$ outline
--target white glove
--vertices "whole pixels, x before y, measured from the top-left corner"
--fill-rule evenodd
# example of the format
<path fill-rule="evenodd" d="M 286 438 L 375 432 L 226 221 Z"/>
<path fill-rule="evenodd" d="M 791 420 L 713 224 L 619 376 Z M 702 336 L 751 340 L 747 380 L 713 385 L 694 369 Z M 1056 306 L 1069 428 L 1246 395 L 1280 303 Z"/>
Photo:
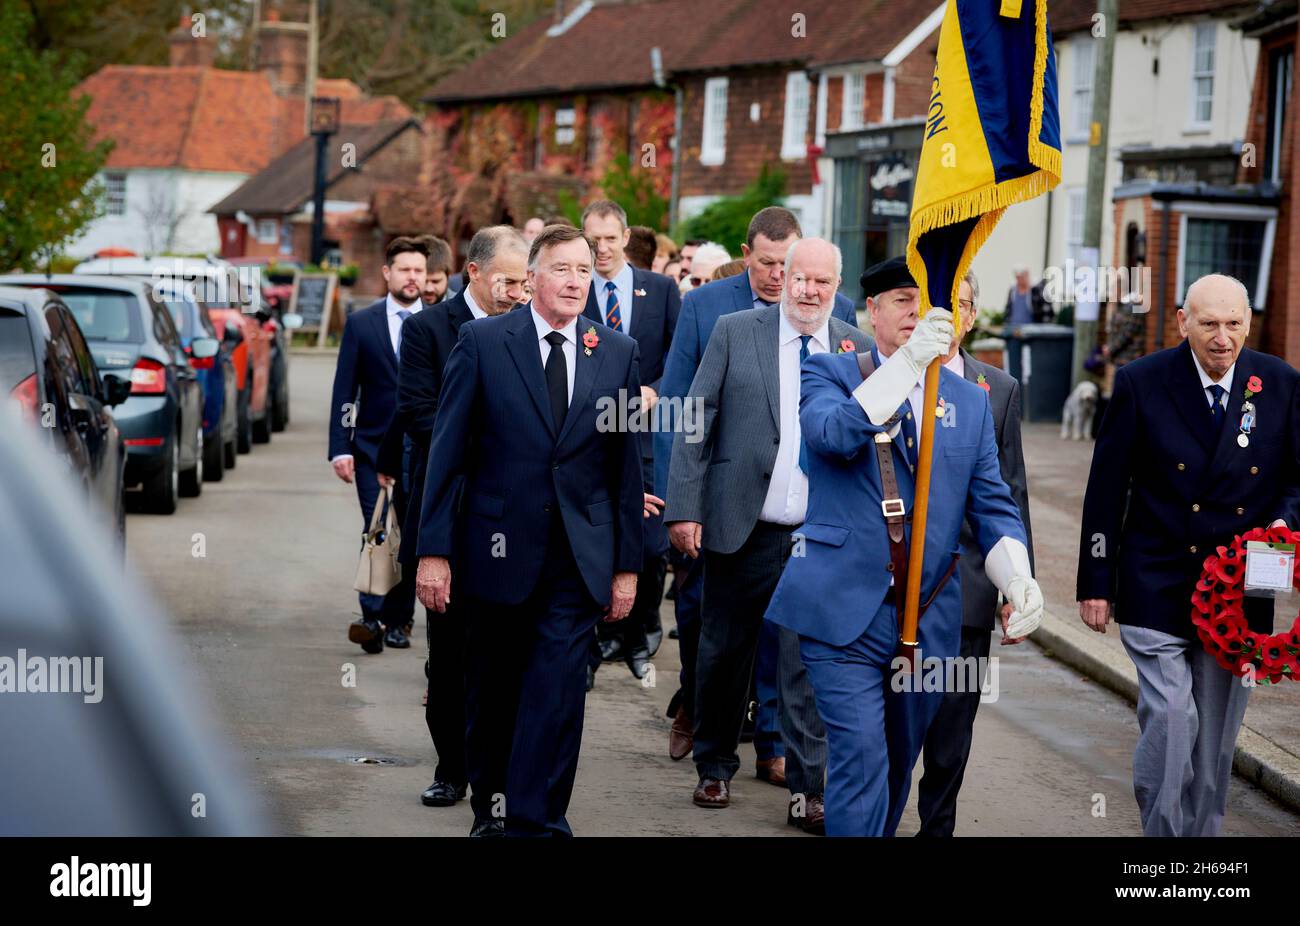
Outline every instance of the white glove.
<path fill-rule="evenodd" d="M 873 424 L 880 426 L 896 413 L 932 361 L 947 354 L 954 336 L 951 313 L 943 309 L 931 309 L 918 323 L 907 342 L 888 358 L 865 380 L 853 392 L 854 397 L 862 407 Z"/>
<path fill-rule="evenodd" d="M 1004 535 L 989 552 L 985 560 L 986 575 L 1012 605 L 1013 612 L 1009 619 L 1006 634 L 1014 638 L 1026 636 L 1036 630 L 1041 623 L 1044 607 L 1044 600 L 1039 586 L 1032 576 L 1027 549 L 1020 540 Z"/>

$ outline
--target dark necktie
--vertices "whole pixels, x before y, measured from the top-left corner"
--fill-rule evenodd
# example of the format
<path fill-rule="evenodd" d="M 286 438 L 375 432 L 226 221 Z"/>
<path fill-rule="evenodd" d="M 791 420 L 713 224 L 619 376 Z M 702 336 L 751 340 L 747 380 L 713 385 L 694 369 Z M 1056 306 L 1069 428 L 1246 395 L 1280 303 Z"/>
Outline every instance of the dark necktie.
<path fill-rule="evenodd" d="M 612 329 L 618 331 L 622 330 L 621 314 L 616 286 L 613 281 L 606 281 L 607 298 L 606 307 L 606 324 Z"/>
<path fill-rule="evenodd" d="M 400 362 L 400 350 L 402 338 L 402 328 L 406 320 L 413 314 L 411 310 L 401 309 L 396 313 L 400 321 L 396 344 L 395 352 Z"/>
<path fill-rule="evenodd" d="M 545 366 L 545 372 L 554 426 L 557 436 L 562 429 L 567 412 L 568 402 L 567 363 L 562 347 L 565 341 L 564 334 L 554 331 L 546 334 L 545 339 L 551 346 Z"/>
<path fill-rule="evenodd" d="M 917 433 L 911 410 L 910 400 L 905 400 L 904 405 L 905 410 L 901 419 L 902 433 L 905 439 L 905 445 L 907 449 L 907 458 L 911 467 L 915 469 L 917 458 Z"/>
<path fill-rule="evenodd" d="M 1226 417 L 1226 410 L 1220 401 L 1227 391 L 1217 383 L 1207 387 L 1213 399 L 1211 406 L 1212 434 L 1220 434 L 1222 423 Z"/>
<path fill-rule="evenodd" d="M 801 470 L 806 476 L 808 472 L 807 449 L 801 435 L 799 444 L 798 465 Z M 807 359 L 809 355 L 808 344 L 811 338 L 809 335 L 800 335 L 799 365 L 801 370 L 803 362 Z"/>

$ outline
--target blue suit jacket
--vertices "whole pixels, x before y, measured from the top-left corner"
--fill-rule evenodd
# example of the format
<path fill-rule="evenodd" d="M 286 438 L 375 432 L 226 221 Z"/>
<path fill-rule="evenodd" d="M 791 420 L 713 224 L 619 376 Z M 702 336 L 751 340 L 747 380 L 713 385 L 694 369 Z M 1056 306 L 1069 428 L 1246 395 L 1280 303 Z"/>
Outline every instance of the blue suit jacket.
<path fill-rule="evenodd" d="M 669 349 L 677 325 L 681 306 L 681 298 L 675 281 L 664 275 L 633 267 L 633 296 L 630 331 L 626 331 L 637 343 L 639 355 L 639 369 L 642 382 L 659 392 Z M 662 514 L 645 520 L 645 553 L 650 554 L 664 553 L 669 545 Z M 654 491 L 654 436 L 647 430 L 640 434 L 643 476 L 646 491 Z M 584 314 L 586 318 L 599 323 L 603 319 L 596 293 L 597 286 L 604 285 L 594 276 Z"/>
<path fill-rule="evenodd" d="M 423 494 L 417 555 L 450 557 L 454 590 L 498 604 L 519 604 L 535 589 L 545 559 L 554 513 L 558 507 L 574 557 L 593 600 L 607 605 L 614 572 L 641 572 L 643 493 L 639 444 L 635 433 L 599 429 L 602 407 L 618 400 L 620 390 L 639 396 L 637 349 L 632 338 L 581 318 L 572 398 L 560 433 L 555 433 L 532 312 L 525 308 L 464 324 L 444 371 Z M 580 339 L 591 326 L 600 340 L 588 357 Z"/>
<path fill-rule="evenodd" d="M 379 301 L 350 315 L 343 330 L 333 386 L 330 412 L 328 458 L 348 453 L 363 458 L 373 466 L 376 462 L 380 446 L 395 409 L 398 384 L 398 362 L 389 333 L 386 312 L 386 300 Z M 354 427 L 345 427 L 347 415 L 344 405 L 357 403 Z"/>
<path fill-rule="evenodd" d="M 1233 536 L 1282 518 L 1292 530 L 1300 528 L 1300 373 L 1278 357 L 1243 348 L 1237 360 L 1221 433 L 1210 434 L 1208 395 L 1201 387 L 1188 343 L 1154 353 L 1121 367 L 1095 444 L 1083 511 L 1076 597 L 1114 601 L 1116 621 L 1192 638 L 1191 598 L 1205 558 Z M 1258 375 L 1263 389 L 1251 399 L 1258 412 L 1246 449 L 1237 444 L 1245 388 L 1250 377 Z M 1251 629 L 1272 633 L 1273 599 L 1247 597 L 1243 607 Z"/>
<path fill-rule="evenodd" d="M 724 315 L 754 308 L 748 273 L 743 272 L 734 276 L 708 283 L 687 293 L 682 302 L 681 312 L 668 354 L 659 391 L 661 398 L 680 398 L 687 395 L 717 320 Z M 654 481 L 657 495 L 664 499 L 668 486 L 668 471 L 673 439 L 673 431 L 666 427 L 654 435 L 655 456 Z M 837 292 L 831 315 L 857 328 L 856 311 L 851 300 Z"/>
<path fill-rule="evenodd" d="M 883 428 L 873 424 L 851 393 L 862 381 L 856 354 L 815 354 L 802 364 L 800 422 L 809 457 L 809 499 L 805 524 L 794 533 L 804 541 L 803 555 L 790 557 L 765 615 L 773 622 L 836 647 L 858 639 L 891 592 L 888 535 L 882 509 L 883 491 L 872 440 Z M 943 368 L 938 393 L 944 401 L 951 427 L 937 421 L 920 598 L 925 601 L 959 549 L 962 520 L 968 520 L 977 543 L 985 555 L 1004 535 L 1026 540 L 1017 506 L 1001 476 L 994 427 L 987 397 L 980 387 Z M 959 573 L 955 573 L 921 620 L 921 650 L 952 649 L 935 655 L 955 655 L 962 612 Z M 915 486 L 899 431 L 892 445 L 899 490 L 909 516 L 913 510 Z M 942 646 L 933 645 L 936 632 L 943 636 Z M 906 531 L 910 543 L 910 519 Z"/>

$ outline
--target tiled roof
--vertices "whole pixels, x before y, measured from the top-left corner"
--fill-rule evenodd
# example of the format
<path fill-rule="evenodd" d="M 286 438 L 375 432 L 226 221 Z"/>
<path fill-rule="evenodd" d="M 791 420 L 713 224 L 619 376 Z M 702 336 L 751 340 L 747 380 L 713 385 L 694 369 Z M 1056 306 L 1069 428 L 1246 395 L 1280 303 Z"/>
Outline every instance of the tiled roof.
<path fill-rule="evenodd" d="M 209 213 L 228 215 L 242 210 L 252 214 L 286 214 L 298 211 L 312 195 L 315 177 L 315 138 L 305 138 L 208 210 Z M 333 143 L 350 142 L 356 146 L 356 166 L 360 167 L 370 156 L 406 130 L 419 131 L 418 123 L 412 119 L 386 121 L 369 125 L 342 124 Z M 348 171 L 338 158 L 329 158 L 326 178 L 327 187 Z"/>
<path fill-rule="evenodd" d="M 1254 0 L 1118 0 L 1120 24 L 1235 11 L 1243 13 L 1258 6 Z M 1090 28 L 1097 7 L 1096 0 L 1049 0 L 1049 24 L 1054 35 L 1062 35 Z"/>
<path fill-rule="evenodd" d="M 651 48 L 659 46 L 666 72 L 677 73 L 795 62 L 811 67 L 843 63 L 879 61 L 939 6 L 937 0 L 821 0 L 817 3 L 800 3 L 789 0 L 642 0 L 621 4 L 597 4 L 559 36 L 547 36 L 554 19 L 544 16 L 436 84 L 425 98 L 429 102 L 448 102 L 648 86 L 652 84 Z"/>
<path fill-rule="evenodd" d="M 302 97 L 277 97 L 266 74 L 200 67 L 108 66 L 88 77 L 77 89 L 93 98 L 87 116 L 97 139 L 110 138 L 116 143 L 106 165 L 109 169 L 173 168 L 253 174 L 305 136 Z M 319 80 L 318 94 L 342 97 L 341 121 L 365 123 L 410 117 L 410 110 L 394 97 L 367 99 L 351 80 Z"/>

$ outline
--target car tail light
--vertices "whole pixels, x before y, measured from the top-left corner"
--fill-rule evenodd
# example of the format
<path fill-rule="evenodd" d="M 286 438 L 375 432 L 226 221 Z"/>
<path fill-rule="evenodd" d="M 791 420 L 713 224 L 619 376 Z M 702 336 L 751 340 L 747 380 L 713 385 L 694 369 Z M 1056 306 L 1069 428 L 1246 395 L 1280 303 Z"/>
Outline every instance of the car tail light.
<path fill-rule="evenodd" d="M 278 327 L 277 322 L 273 319 L 269 319 L 261 324 L 262 329 L 267 332 L 273 334 L 277 331 Z"/>
<path fill-rule="evenodd" d="M 11 391 L 10 395 L 18 404 L 24 416 L 34 423 L 38 420 L 38 383 L 36 374 L 32 374 L 18 383 Z"/>
<path fill-rule="evenodd" d="M 166 370 L 164 366 L 156 361 L 142 357 L 135 365 L 131 372 L 132 394 L 160 394 L 166 392 Z"/>
<path fill-rule="evenodd" d="M 216 356 L 205 358 L 197 358 L 190 356 L 189 362 L 192 368 L 199 370 L 211 369 L 215 366 Z M 190 354 L 190 349 L 186 347 L 186 353 Z"/>
<path fill-rule="evenodd" d="M 126 446 L 161 446 L 165 440 L 161 437 L 154 437 L 152 438 L 130 438 L 123 441 Z"/>

